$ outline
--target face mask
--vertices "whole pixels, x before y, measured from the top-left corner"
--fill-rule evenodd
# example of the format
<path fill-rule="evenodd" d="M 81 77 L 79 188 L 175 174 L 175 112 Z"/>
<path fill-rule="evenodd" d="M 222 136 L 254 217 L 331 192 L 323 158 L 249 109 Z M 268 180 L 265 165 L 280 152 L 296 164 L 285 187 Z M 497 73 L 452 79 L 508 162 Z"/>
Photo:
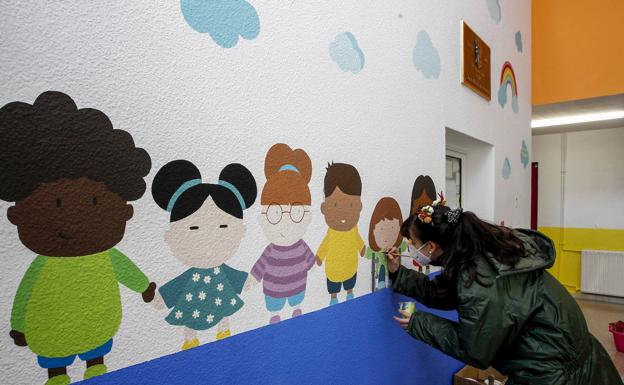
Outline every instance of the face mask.
<path fill-rule="evenodd" d="M 431 264 L 431 259 L 427 256 L 423 254 L 420 250 L 424 248 L 426 244 L 424 244 L 419 248 L 417 248 L 410 244 L 409 246 L 408 244 L 408 252 L 411 258 L 413 258 L 416 262 L 422 266 L 426 266 Z"/>

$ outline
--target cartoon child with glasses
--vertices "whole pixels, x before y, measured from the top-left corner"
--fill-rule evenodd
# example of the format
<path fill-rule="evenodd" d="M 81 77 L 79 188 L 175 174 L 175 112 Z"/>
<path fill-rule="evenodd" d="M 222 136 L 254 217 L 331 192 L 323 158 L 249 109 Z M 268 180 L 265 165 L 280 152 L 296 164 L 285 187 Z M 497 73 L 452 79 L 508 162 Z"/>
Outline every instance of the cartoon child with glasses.
<path fill-rule="evenodd" d="M 311 195 L 308 185 L 312 171 L 311 161 L 306 152 L 300 149 L 293 150 L 287 144 L 276 144 L 269 149 L 265 161 L 265 175 L 267 179 L 262 191 L 261 200 L 261 212 L 259 220 L 265 235 L 270 243 L 265 249 L 253 267 L 250 273 L 258 283 L 262 280 L 266 306 L 271 315 L 269 324 L 278 323 L 281 319 L 280 314 L 287 302 L 293 310 L 292 317 L 296 317 L 302 314 L 300 306 L 305 296 L 308 271 L 313 267 L 316 256 L 302 238 L 309 226 L 312 218 L 310 213 Z"/>

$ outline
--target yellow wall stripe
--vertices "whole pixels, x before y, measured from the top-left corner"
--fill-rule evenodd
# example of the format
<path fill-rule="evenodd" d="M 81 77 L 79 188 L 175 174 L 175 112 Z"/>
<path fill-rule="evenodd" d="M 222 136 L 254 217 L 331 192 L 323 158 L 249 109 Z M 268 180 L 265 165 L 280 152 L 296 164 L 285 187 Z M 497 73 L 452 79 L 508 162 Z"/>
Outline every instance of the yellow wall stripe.
<path fill-rule="evenodd" d="M 624 251 L 624 229 L 620 230 L 612 229 L 568 228 L 549 227 L 540 227 L 539 230 L 553 240 L 555 244 L 557 254 L 557 258 L 554 266 L 549 271 L 570 291 L 580 291 L 581 261 L 581 250 L 588 250 Z"/>

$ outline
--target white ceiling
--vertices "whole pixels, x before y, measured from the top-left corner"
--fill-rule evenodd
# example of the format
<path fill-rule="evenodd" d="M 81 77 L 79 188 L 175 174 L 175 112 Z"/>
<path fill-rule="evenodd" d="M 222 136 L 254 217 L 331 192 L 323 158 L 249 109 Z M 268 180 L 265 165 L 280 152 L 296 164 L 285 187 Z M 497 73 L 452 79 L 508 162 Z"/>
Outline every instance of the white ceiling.
<path fill-rule="evenodd" d="M 532 119 L 556 118 L 571 115 L 583 114 L 617 110 L 624 110 L 624 94 L 615 95 L 567 102 L 534 106 L 532 112 Z M 565 132 L 591 130 L 620 127 L 624 127 L 624 119 L 616 119 L 612 120 L 590 123 L 584 123 L 572 124 L 549 127 L 533 128 L 533 135 L 540 135 Z"/>

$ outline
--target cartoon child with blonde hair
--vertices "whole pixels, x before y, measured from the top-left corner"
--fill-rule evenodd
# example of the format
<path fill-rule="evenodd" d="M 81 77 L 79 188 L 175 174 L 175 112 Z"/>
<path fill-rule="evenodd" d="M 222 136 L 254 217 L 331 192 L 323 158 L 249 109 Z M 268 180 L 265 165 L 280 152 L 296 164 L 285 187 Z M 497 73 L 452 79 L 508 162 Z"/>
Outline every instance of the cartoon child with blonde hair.
<path fill-rule="evenodd" d="M 260 224 L 269 243 L 251 270 L 251 274 L 258 282 L 262 281 L 266 307 L 271 314 L 269 324 L 278 323 L 281 319 L 280 314 L 287 302 L 293 310 L 292 317 L 296 317 L 302 314 L 300 306 L 305 296 L 308 271 L 314 266 L 315 255 L 307 244 L 302 238 L 311 223 L 312 218 L 310 213 L 311 195 L 308 185 L 311 178 L 312 168 L 311 161 L 306 152 L 300 149 L 293 150 L 287 144 L 276 144 L 268 150 L 265 162 L 265 175 L 267 180 L 262 190 Z"/>

